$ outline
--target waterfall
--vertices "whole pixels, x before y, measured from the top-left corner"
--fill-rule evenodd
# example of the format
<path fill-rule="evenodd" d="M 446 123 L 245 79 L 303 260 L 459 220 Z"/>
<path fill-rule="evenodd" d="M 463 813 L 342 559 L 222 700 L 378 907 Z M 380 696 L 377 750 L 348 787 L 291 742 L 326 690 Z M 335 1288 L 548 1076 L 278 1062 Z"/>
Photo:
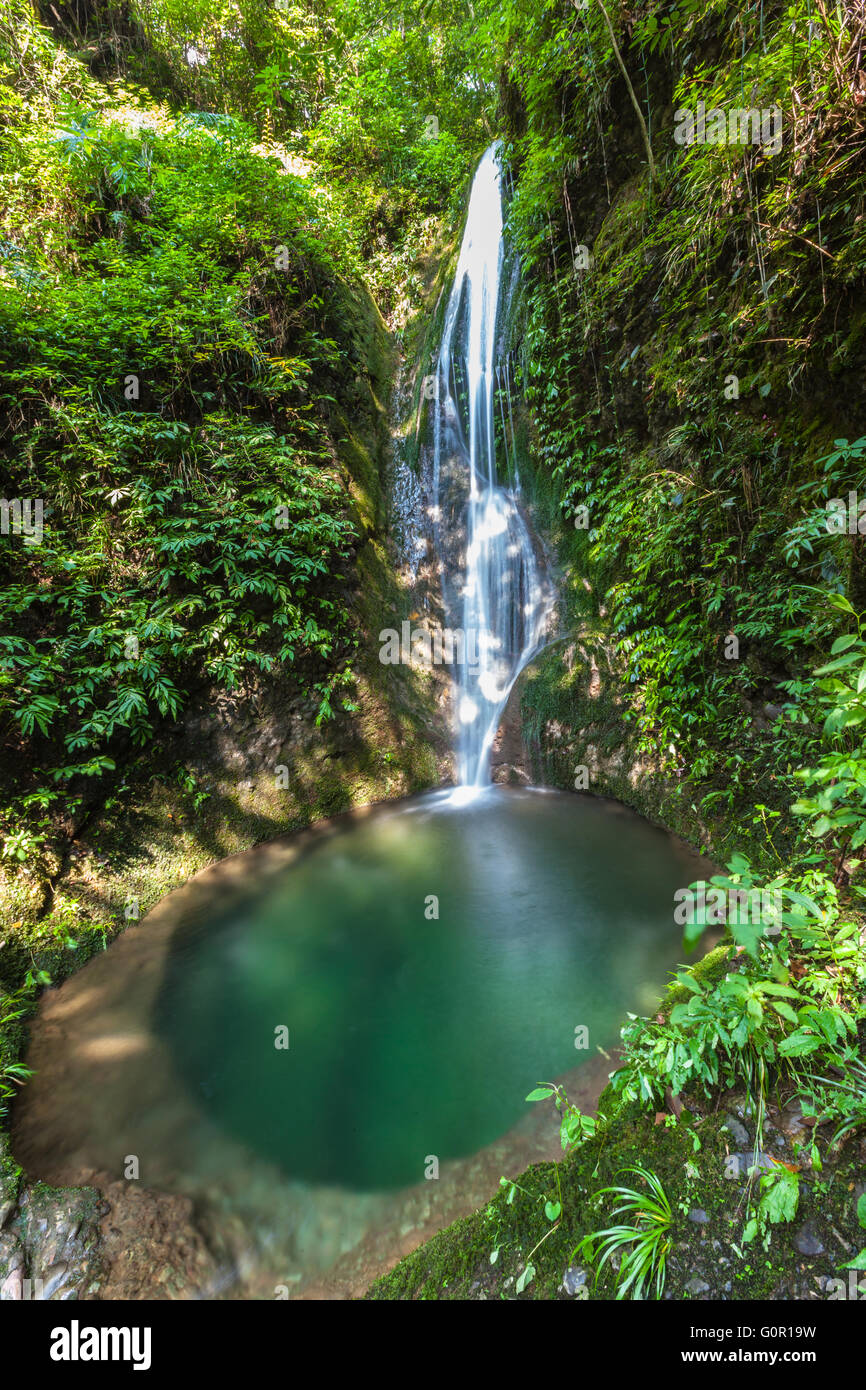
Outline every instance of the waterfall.
<path fill-rule="evenodd" d="M 461 788 L 477 789 L 489 783 L 490 752 L 510 692 L 519 673 L 541 645 L 547 609 L 547 592 L 527 524 L 519 507 L 520 489 L 515 450 L 509 459 L 505 421 L 511 418 L 510 381 L 507 362 L 498 361 L 497 340 L 502 310 L 500 290 L 504 257 L 503 214 L 497 142 L 484 153 L 474 178 L 453 286 L 448 300 L 436 370 L 434 400 L 433 508 L 434 540 L 441 567 L 443 593 L 448 621 L 462 633 L 455 664 L 458 782 Z M 511 476 L 503 486 L 497 477 L 495 407 L 497 380 L 507 391 L 507 410 L 499 400 L 503 446 Z"/>

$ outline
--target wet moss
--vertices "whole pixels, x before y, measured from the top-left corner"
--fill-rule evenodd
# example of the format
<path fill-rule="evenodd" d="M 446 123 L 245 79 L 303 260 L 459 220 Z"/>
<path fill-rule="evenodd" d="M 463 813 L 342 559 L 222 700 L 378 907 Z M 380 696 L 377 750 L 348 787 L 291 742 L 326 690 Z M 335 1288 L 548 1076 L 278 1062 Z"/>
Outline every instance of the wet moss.
<path fill-rule="evenodd" d="M 22 1179 L 22 1170 L 11 1155 L 8 1134 L 4 1129 L 0 1127 L 0 1226 L 2 1226 L 6 1215 L 16 1204 Z"/>

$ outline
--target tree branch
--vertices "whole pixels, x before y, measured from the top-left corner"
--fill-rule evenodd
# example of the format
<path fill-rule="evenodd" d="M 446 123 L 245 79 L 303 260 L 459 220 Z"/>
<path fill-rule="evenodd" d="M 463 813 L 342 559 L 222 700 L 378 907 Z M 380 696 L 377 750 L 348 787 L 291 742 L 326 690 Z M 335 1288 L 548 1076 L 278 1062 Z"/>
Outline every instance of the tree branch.
<path fill-rule="evenodd" d="M 611 39 L 615 55 L 626 83 L 631 100 L 638 118 L 649 165 L 651 176 L 655 181 L 656 172 L 646 124 L 620 51 L 608 13 L 602 0 L 597 0 L 605 20 Z"/>

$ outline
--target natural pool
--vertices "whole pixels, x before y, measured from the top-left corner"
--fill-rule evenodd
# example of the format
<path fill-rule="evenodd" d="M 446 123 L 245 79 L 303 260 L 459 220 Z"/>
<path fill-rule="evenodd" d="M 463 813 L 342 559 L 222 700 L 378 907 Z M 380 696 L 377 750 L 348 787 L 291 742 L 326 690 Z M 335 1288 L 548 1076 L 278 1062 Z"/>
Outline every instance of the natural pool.
<path fill-rule="evenodd" d="M 233 1279 L 235 1296 L 248 1296 L 285 1277 L 299 1292 L 354 1251 L 375 1245 L 374 1273 L 430 1231 L 488 1197 L 501 1174 L 558 1151 L 553 1107 L 526 1106 L 525 1095 L 539 1081 L 562 1077 L 590 1103 L 604 1083 L 625 1013 L 649 1011 L 682 953 L 673 917 L 673 891 L 700 876 L 700 861 L 676 841 L 617 804 L 559 792 L 489 787 L 467 802 L 442 791 L 348 816 L 217 864 L 171 895 L 42 1004 L 28 1059 L 38 1072 L 15 1110 L 15 1152 L 31 1174 L 54 1181 L 130 1181 L 192 1196 L 209 1211 L 208 1222 L 239 1218 L 247 1244 L 244 1276 Z"/>

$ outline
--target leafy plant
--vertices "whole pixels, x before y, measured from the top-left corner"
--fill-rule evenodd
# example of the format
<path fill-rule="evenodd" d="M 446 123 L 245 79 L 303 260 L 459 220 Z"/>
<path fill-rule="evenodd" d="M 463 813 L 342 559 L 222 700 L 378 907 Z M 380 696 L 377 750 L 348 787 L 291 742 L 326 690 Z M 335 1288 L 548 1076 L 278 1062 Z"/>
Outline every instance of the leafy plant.
<path fill-rule="evenodd" d="M 634 1165 L 621 1170 L 635 1175 L 644 1182 L 646 1188 L 639 1190 L 624 1186 L 612 1186 L 601 1189 L 597 1196 L 610 1195 L 621 1199 L 612 1216 L 631 1216 L 631 1223 L 621 1223 L 585 1236 L 574 1251 L 596 1264 L 596 1286 L 605 1264 L 618 1255 L 620 1259 L 615 1281 L 616 1298 L 642 1300 L 650 1289 L 654 1289 L 655 1297 L 661 1298 L 666 1281 L 667 1259 L 671 1244 L 672 1210 L 661 1182 L 657 1176 L 640 1165 Z"/>
<path fill-rule="evenodd" d="M 783 873 L 761 887 L 761 902 L 766 889 L 780 905 L 777 921 L 768 931 L 760 921 L 743 921 L 726 912 L 734 943 L 728 949 L 729 968 L 723 978 L 706 984 L 690 972 L 678 971 L 676 980 L 688 997 L 674 1004 L 667 1019 L 640 1019 L 631 1014 L 622 1034 L 625 1046 L 624 1060 L 612 1077 L 612 1087 L 629 1099 L 658 1106 L 669 1086 L 676 1095 L 689 1088 L 709 1096 L 716 1088 L 744 1084 L 757 1110 L 759 1131 L 763 1122 L 770 1075 L 782 1071 L 801 1076 L 820 1057 L 830 1062 L 856 1037 L 863 962 L 858 923 L 841 912 L 834 883 L 814 868 L 791 882 Z M 754 892 L 757 884 L 748 862 L 740 855 L 731 861 L 729 874 L 711 880 L 725 890 Z M 693 925 L 692 942 L 707 926 L 706 920 Z"/>
<path fill-rule="evenodd" d="M 762 1174 L 759 1181 L 760 1195 L 754 1214 L 747 1222 L 743 1236 L 743 1244 L 749 1244 L 760 1235 L 765 1249 L 769 1246 L 771 1225 L 791 1221 L 796 1214 L 799 1200 L 799 1174 L 781 1163 L 771 1171 Z"/>
<path fill-rule="evenodd" d="M 799 1098 L 803 1114 L 814 1118 L 817 1124 L 830 1123 L 834 1125 L 830 1143 L 839 1144 L 855 1129 L 866 1124 L 866 1063 L 857 1051 L 849 1047 L 828 1058 L 837 1071 L 836 1075 L 818 1075 L 810 1072 L 803 1075 L 800 1084 Z"/>
<path fill-rule="evenodd" d="M 15 1087 L 23 1085 L 34 1072 L 24 1064 L 7 1055 L 6 1035 L 10 1026 L 28 1015 L 31 1011 L 36 985 L 42 981 L 29 974 L 24 985 L 15 991 L 4 992 L 0 986 L 0 1119 L 7 1113 L 5 1102 L 15 1094 Z"/>
<path fill-rule="evenodd" d="M 599 1124 L 596 1118 L 582 1113 L 579 1108 L 570 1103 L 561 1086 L 554 1083 L 542 1083 L 526 1097 L 527 1102 L 535 1102 L 547 1099 L 554 1099 L 555 1105 L 561 1116 L 560 1132 L 561 1144 L 564 1151 L 573 1149 L 595 1134 Z"/>
<path fill-rule="evenodd" d="M 823 716 L 823 735 L 834 747 L 822 755 L 815 765 L 798 773 L 797 777 L 810 792 L 794 803 L 792 810 L 807 819 L 809 833 L 814 839 L 825 842 L 833 854 L 838 878 L 846 878 L 858 865 L 858 860 L 846 865 L 847 858 L 866 843 L 866 745 L 863 740 L 863 726 L 866 722 L 866 647 L 862 619 L 842 594 L 827 595 L 827 602 L 854 622 L 857 631 L 839 636 L 831 646 L 831 661 L 819 667 L 814 673 L 817 678 L 810 694 L 819 717 Z"/>

